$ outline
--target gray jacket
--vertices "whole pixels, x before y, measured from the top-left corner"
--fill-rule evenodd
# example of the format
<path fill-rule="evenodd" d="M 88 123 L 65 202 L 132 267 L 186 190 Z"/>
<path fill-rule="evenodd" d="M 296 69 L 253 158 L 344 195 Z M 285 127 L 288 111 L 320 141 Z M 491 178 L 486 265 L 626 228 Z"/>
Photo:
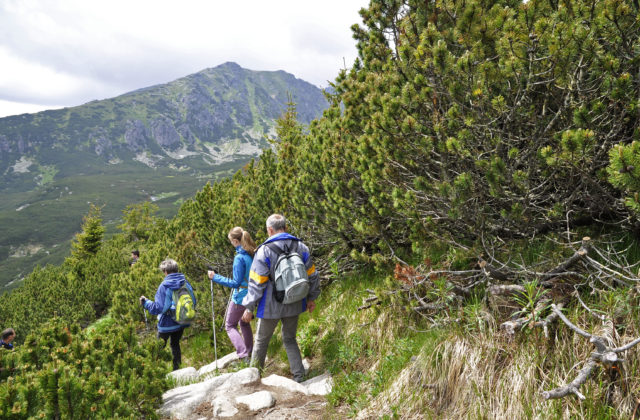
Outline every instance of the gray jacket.
<path fill-rule="evenodd" d="M 306 300 L 316 300 L 320 293 L 318 274 L 313 263 L 308 247 L 295 237 L 285 232 L 274 235 L 262 244 L 255 253 L 250 272 L 250 277 L 247 294 L 242 301 L 242 305 L 252 311 L 257 308 L 256 314 L 257 318 L 274 319 L 299 315 L 306 310 Z M 308 296 L 300 302 L 285 304 L 277 302 L 273 295 L 274 282 L 272 280 L 272 266 L 277 258 L 277 254 L 264 244 L 272 242 L 283 250 L 288 250 L 294 241 L 298 241 L 298 250 L 306 266 L 310 285 Z"/>

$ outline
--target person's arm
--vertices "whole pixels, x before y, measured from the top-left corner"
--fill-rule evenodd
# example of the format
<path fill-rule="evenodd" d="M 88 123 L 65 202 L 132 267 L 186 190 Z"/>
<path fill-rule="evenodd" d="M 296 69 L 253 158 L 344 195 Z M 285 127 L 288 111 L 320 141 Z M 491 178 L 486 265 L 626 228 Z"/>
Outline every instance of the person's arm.
<path fill-rule="evenodd" d="M 237 256 L 234 258 L 233 269 L 233 279 L 227 278 L 217 273 L 216 272 L 211 280 L 223 286 L 232 288 L 236 288 L 240 287 L 243 281 L 244 272 L 245 270 L 244 266 L 244 262 L 241 257 Z"/>
<path fill-rule="evenodd" d="M 256 254 L 253 260 L 250 270 L 248 287 L 248 291 L 242 302 L 242 304 L 247 310 L 252 312 L 262 297 L 267 287 L 269 278 L 269 268 L 266 262 L 265 249 L 267 247 L 261 247 Z"/>
<path fill-rule="evenodd" d="M 319 276 L 313 263 L 311 255 L 308 247 L 304 244 L 303 258 L 307 272 L 308 277 L 310 286 L 307 298 L 309 304 L 316 300 L 320 296 Z M 315 303 L 313 303 L 313 307 L 315 307 Z M 310 308 L 310 312 L 314 309 Z"/>
<path fill-rule="evenodd" d="M 169 299 L 169 305 L 167 306 L 166 292 L 166 288 L 161 284 L 158 289 L 155 296 L 155 302 L 147 299 L 144 304 L 144 308 L 149 311 L 150 314 L 155 315 L 163 314 L 165 312 L 169 309 L 171 301 Z"/>

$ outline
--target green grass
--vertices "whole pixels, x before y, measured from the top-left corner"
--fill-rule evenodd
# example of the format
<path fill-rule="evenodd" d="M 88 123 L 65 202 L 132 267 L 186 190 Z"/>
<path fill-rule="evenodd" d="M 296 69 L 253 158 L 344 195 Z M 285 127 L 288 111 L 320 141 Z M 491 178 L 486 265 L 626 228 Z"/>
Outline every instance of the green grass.
<path fill-rule="evenodd" d="M 212 331 L 201 331 L 195 332 L 188 329 L 182 344 L 183 367 L 192 366 L 197 369 L 208 364 L 215 362 L 215 351 L 213 341 L 213 336 Z M 221 358 L 231 352 L 235 351 L 231 345 L 227 333 L 223 330 L 221 331 L 216 331 L 216 335 L 218 358 Z"/>
<path fill-rule="evenodd" d="M 112 314 L 108 314 L 97 320 L 86 328 L 87 336 L 91 338 L 95 336 L 100 336 L 105 334 L 112 326 L 116 324 L 116 320 L 110 315 Z"/>

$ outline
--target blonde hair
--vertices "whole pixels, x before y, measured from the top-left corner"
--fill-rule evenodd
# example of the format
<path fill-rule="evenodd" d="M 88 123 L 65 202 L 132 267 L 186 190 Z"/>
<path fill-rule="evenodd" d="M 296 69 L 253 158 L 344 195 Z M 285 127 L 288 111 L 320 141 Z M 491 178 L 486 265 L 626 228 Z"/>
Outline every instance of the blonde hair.
<path fill-rule="evenodd" d="M 235 227 L 229 231 L 228 237 L 230 240 L 233 239 L 240 241 L 241 247 L 251 255 L 253 256 L 257 247 L 250 234 L 241 227 Z"/>

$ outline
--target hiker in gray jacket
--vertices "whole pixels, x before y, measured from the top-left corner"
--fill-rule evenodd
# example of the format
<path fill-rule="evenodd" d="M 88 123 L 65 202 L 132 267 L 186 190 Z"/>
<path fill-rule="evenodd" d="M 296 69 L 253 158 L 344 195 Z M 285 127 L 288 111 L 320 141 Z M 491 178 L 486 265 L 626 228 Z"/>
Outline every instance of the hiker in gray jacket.
<path fill-rule="evenodd" d="M 267 232 L 270 237 L 257 249 L 250 271 L 250 278 L 247 295 L 243 300 L 242 304 L 246 309 L 242 318 L 245 322 L 249 322 L 253 316 L 254 308 L 259 319 L 257 326 L 251 364 L 257 365 L 261 370 L 264 366 L 268 344 L 279 321 L 282 321 L 282 337 L 293 377 L 298 382 L 303 382 L 305 374 L 301 356 L 296 337 L 298 318 L 300 314 L 307 310 L 311 313 L 315 308 L 315 301 L 320 293 L 318 275 L 312 261 L 308 247 L 301 240 L 286 232 L 286 219 L 281 214 L 272 214 L 266 221 Z M 301 256 L 305 266 L 309 281 L 309 290 L 306 298 L 294 303 L 284 304 L 277 301 L 274 295 L 274 281 L 273 277 L 278 254 L 271 248 L 275 247 L 283 251 L 287 251 L 297 246 L 297 252 Z"/>

